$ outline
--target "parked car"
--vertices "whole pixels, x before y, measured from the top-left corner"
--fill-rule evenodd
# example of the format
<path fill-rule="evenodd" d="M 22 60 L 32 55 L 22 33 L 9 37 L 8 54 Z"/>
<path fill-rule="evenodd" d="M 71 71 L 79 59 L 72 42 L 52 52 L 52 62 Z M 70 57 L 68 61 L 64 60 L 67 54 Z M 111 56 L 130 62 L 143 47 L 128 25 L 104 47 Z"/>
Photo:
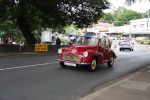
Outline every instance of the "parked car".
<path fill-rule="evenodd" d="M 127 50 L 133 51 L 134 49 L 134 43 L 133 43 L 129 41 L 123 41 L 119 43 L 120 47 L 119 50 L 121 51 L 124 50 L 122 51 Z"/>
<path fill-rule="evenodd" d="M 75 41 L 75 43 L 68 47 L 59 49 L 58 52 L 58 57 L 57 57 L 60 62 L 60 66 L 64 67 L 69 66 L 73 66 L 75 67 L 83 65 L 88 67 L 90 71 L 94 71 L 96 68 L 98 64 L 102 64 L 107 63 L 108 67 L 112 67 L 114 63 L 114 59 L 116 58 L 116 54 L 110 48 L 110 43 L 108 39 L 103 38 L 103 39 L 96 37 L 95 33 L 91 32 L 87 32 L 84 36 L 78 36 Z"/>

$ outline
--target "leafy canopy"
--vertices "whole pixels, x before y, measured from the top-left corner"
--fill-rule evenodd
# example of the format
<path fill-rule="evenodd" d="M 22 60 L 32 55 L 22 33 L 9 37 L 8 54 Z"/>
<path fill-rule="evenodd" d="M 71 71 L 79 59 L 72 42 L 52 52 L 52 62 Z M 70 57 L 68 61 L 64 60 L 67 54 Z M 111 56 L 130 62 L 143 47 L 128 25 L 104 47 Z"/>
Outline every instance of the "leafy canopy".
<path fill-rule="evenodd" d="M 101 15 L 103 10 L 108 8 L 109 6 L 109 4 L 107 0 L 1 0 L 0 3 L 2 5 L 4 5 L 5 6 L 1 8 L 4 9 L 6 8 L 6 12 L 5 13 L 1 19 L 1 20 L 5 19 L 6 20 L 10 20 L 14 23 L 16 23 L 16 19 L 19 14 L 20 14 L 26 18 L 32 30 L 40 29 L 49 27 L 50 28 L 54 28 L 63 26 L 74 23 L 73 24 L 78 27 L 86 27 L 90 25 L 94 22 L 96 22 Z"/>
<path fill-rule="evenodd" d="M 124 7 L 120 7 L 120 9 L 119 7 L 117 11 L 115 11 L 114 16 L 114 24 L 120 26 L 121 25 L 128 24 L 130 20 L 142 18 L 143 17 L 142 14 L 135 11 L 125 9 Z"/>
<path fill-rule="evenodd" d="M 114 13 L 105 13 L 100 19 L 100 21 L 112 23 L 118 26 L 124 25 L 125 24 L 129 24 L 129 21 L 135 19 L 143 18 L 143 14 L 141 13 L 139 13 L 135 11 L 129 10 L 123 7 L 119 7 Z"/>

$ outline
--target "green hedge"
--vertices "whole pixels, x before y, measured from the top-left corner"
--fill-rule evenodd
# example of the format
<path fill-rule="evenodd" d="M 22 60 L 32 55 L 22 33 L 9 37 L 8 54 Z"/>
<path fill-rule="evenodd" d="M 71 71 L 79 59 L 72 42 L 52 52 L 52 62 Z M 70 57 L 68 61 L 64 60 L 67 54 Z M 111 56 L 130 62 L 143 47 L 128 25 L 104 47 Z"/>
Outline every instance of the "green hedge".
<path fill-rule="evenodd" d="M 142 44 L 150 44 L 150 39 L 146 39 L 142 40 L 138 40 L 139 43 Z"/>

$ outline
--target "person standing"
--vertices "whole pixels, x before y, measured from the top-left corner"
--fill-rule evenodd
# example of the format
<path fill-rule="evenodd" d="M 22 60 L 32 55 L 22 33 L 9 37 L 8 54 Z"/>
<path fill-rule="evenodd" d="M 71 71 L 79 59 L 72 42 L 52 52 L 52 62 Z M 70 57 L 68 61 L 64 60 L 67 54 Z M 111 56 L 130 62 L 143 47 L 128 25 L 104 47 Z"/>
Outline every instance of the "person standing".
<path fill-rule="evenodd" d="M 60 47 L 61 43 L 61 41 L 59 37 L 57 37 L 55 47 L 56 45 L 56 53 Z"/>
<path fill-rule="evenodd" d="M 20 41 L 19 46 L 20 44 L 20 52 L 24 51 L 24 42 Z"/>

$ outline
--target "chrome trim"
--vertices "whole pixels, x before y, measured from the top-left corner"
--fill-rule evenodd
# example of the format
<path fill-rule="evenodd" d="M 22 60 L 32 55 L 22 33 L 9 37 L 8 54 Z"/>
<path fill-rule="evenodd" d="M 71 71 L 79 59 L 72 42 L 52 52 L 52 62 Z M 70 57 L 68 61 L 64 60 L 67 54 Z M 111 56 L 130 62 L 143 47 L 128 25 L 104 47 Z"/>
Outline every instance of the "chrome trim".
<path fill-rule="evenodd" d="M 75 64 L 84 65 L 88 65 L 92 63 L 77 63 Z M 74 63 L 76 62 L 67 61 L 59 59 L 56 60 L 66 62 Z"/>
<path fill-rule="evenodd" d="M 79 63 L 82 65 L 90 65 L 92 63 Z"/>
<path fill-rule="evenodd" d="M 62 61 L 64 60 L 58 59 L 56 60 L 60 61 Z"/>

